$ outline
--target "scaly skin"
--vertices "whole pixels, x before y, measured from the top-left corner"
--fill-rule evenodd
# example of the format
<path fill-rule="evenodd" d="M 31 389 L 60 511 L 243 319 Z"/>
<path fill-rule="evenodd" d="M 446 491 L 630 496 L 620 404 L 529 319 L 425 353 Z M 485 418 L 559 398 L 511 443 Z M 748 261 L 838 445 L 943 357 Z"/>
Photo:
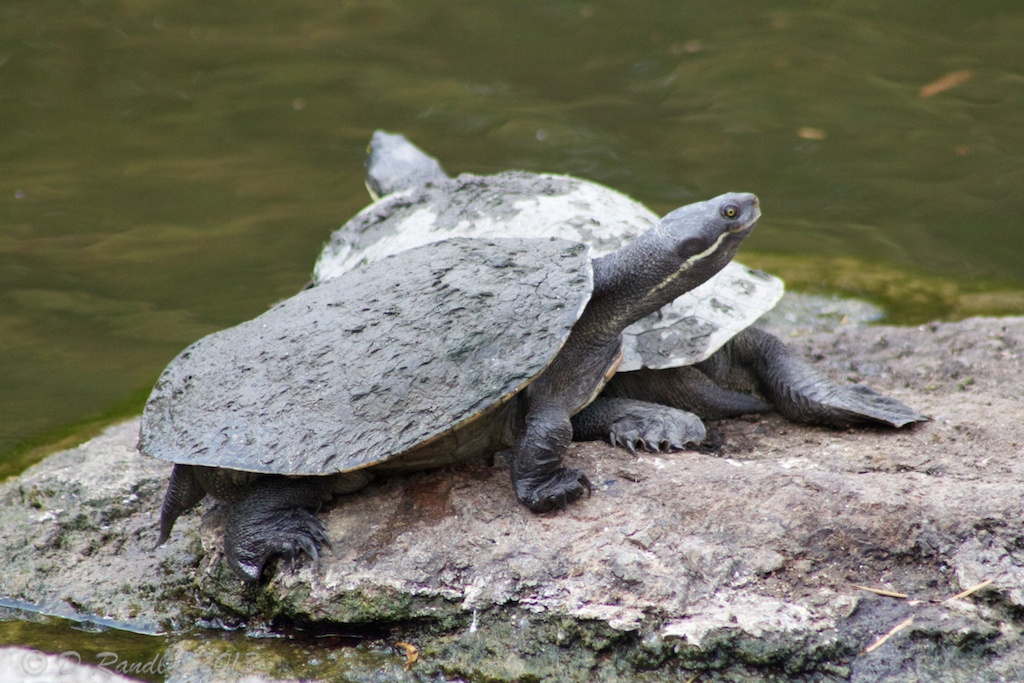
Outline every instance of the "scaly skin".
<path fill-rule="evenodd" d="M 707 280 L 726 265 L 761 215 L 755 195 L 734 193 L 678 209 L 667 215 L 660 224 L 625 247 L 594 262 L 594 293 L 562 350 L 545 372 L 526 389 L 526 423 L 513 449 L 512 481 L 519 501 L 535 512 L 564 506 L 592 490 L 586 475 L 560 465 L 573 435 L 572 416 L 586 406 L 600 390 L 619 353 L 623 329 Z M 692 416 L 670 407 L 650 404 L 643 413 L 644 423 L 661 425 L 665 432 L 652 436 L 642 424 L 635 427 L 658 443 L 673 441 L 672 435 L 691 431 Z M 609 434 L 617 427 L 603 424 L 600 429 Z M 624 416 L 617 415 L 613 423 L 623 422 Z"/>

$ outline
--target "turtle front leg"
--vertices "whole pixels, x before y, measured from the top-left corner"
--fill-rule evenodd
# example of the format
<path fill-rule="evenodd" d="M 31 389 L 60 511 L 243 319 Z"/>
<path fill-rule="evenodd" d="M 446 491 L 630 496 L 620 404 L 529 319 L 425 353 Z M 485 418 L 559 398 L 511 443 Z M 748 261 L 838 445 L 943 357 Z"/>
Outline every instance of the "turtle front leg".
<path fill-rule="evenodd" d="M 293 479 L 272 475 L 257 483 L 248 494 L 231 508 L 224 536 L 225 550 L 229 566 L 245 582 L 256 582 L 260 577 L 265 565 L 272 557 L 280 555 L 294 567 L 295 562 L 303 552 L 315 562 L 319 564 L 319 552 L 323 546 L 329 545 L 323 524 L 315 513 L 330 496 L 329 490 L 316 478 L 309 477 Z"/>
<path fill-rule="evenodd" d="M 534 512 L 541 512 L 565 507 L 585 494 L 589 495 L 593 487 L 585 474 L 575 469 L 561 466 L 563 456 L 572 439 L 572 427 L 569 414 L 560 404 L 546 402 L 538 406 L 531 406 L 526 422 L 513 450 L 512 481 L 516 495 L 520 502 Z"/>

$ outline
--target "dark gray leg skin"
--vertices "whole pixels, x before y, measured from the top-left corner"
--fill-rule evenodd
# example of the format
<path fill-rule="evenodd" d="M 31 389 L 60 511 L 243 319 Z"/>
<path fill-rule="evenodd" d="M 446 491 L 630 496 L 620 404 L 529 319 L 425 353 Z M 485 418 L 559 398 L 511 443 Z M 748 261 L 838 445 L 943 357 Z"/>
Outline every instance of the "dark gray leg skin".
<path fill-rule="evenodd" d="M 314 513 L 331 496 L 327 484 L 315 477 L 291 478 L 270 476 L 257 483 L 246 497 L 231 507 L 224 539 L 228 564 L 239 577 L 248 582 L 255 582 L 260 578 L 264 566 L 274 555 L 280 555 L 290 562 L 292 569 L 299 554 L 304 553 L 318 563 L 320 548 L 328 543 L 323 524 Z"/>
<path fill-rule="evenodd" d="M 592 440 L 607 438 L 611 444 L 624 447 L 633 453 L 639 447 L 654 452 L 658 451 L 681 450 L 687 445 L 696 445 L 702 442 L 707 434 L 701 419 L 692 413 L 664 405 L 626 398 L 601 397 L 572 417 L 573 439 L 577 441 Z"/>
<path fill-rule="evenodd" d="M 585 494 L 589 494 L 593 487 L 585 474 L 577 470 L 561 466 L 562 457 L 572 439 L 572 427 L 568 412 L 559 405 L 552 403 L 543 403 L 537 406 L 532 406 L 527 416 L 523 432 L 520 436 L 513 451 L 512 480 L 515 492 L 519 501 L 535 513 L 565 507 Z"/>
<path fill-rule="evenodd" d="M 729 389 L 714 382 L 695 365 L 661 370 L 641 370 L 616 374 L 606 387 L 604 394 L 611 397 L 631 398 L 672 407 L 697 414 L 706 419 L 720 419 L 770 411 L 772 407 L 768 402 L 750 393 Z"/>
<path fill-rule="evenodd" d="M 734 360 L 752 369 L 762 392 L 771 402 L 777 411 L 789 419 L 799 422 L 845 428 L 858 425 L 869 425 L 899 427 L 930 419 L 896 400 L 878 393 L 865 385 L 837 384 L 811 367 L 788 349 L 782 341 L 770 334 L 756 328 L 749 328 L 730 342 L 727 352 Z"/>
<path fill-rule="evenodd" d="M 175 463 L 162 506 L 160 524 L 160 534 L 157 546 L 162 545 L 169 537 L 176 519 L 183 513 L 199 503 L 206 495 L 206 491 L 195 478 L 193 467 Z"/>
<path fill-rule="evenodd" d="M 709 358 L 693 367 L 617 375 L 609 385 L 611 393 L 660 402 L 692 410 L 706 417 L 724 417 L 714 412 L 723 406 L 715 400 L 709 405 L 699 405 L 708 394 L 702 390 L 694 394 L 690 389 L 707 383 L 727 387 L 722 395 L 744 396 L 745 392 L 765 397 L 770 405 L 764 404 L 791 420 L 808 424 L 842 427 L 865 425 L 900 427 L 929 419 L 898 401 L 880 394 L 866 386 L 836 384 L 791 352 L 780 339 L 758 328 L 747 328 Z M 747 394 L 746 399 L 758 402 L 760 398 Z M 762 410 L 745 410 L 741 412 L 762 412 Z M 694 395 L 698 396 L 695 403 L 690 401 Z"/>

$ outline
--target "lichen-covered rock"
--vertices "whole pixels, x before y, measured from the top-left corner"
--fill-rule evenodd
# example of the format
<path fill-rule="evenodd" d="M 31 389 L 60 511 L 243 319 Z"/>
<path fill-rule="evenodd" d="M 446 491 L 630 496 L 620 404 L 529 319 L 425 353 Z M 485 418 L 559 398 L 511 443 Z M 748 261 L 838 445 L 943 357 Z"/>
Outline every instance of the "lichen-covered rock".
<path fill-rule="evenodd" d="M 113 429 L 87 445 L 52 457 L 0 488 L 0 595 L 65 611 L 173 628 L 188 624 L 295 625 L 314 632 L 373 633 L 375 646 L 403 641 L 419 647 L 418 673 L 443 679 L 504 680 L 685 680 L 702 671 L 702 680 L 1009 681 L 1024 671 L 1024 508 L 1024 318 L 906 327 L 847 328 L 789 338 L 794 348 L 836 379 L 867 382 L 932 416 L 934 421 L 906 431 L 839 431 L 794 425 L 774 416 L 728 421 L 717 451 L 633 455 L 598 443 L 573 445 L 569 463 L 591 472 L 598 491 L 568 510 L 536 516 L 516 504 L 501 460 L 384 479 L 336 501 L 324 515 L 332 545 L 318 567 L 276 565 L 264 586 L 243 588 L 219 555 L 221 508 L 213 505 L 182 517 L 170 544 L 155 550 L 157 510 L 167 467 L 133 452 L 135 421 Z M 332 678 L 308 657 L 303 669 L 281 660 L 259 674 L 279 678 Z M 380 658 L 369 671 L 346 670 L 353 680 L 379 680 Z M 396 652 L 388 670 L 400 674 L 405 658 Z M 238 635 L 231 645 L 246 653 L 246 640 Z"/>
<path fill-rule="evenodd" d="M 137 631 L 156 632 L 182 625 L 182 610 L 192 608 L 186 595 L 199 548 L 193 536 L 178 535 L 156 553 L 153 532 L 158 526 L 160 500 L 172 467 L 169 463 L 140 456 L 135 447 L 138 437 L 138 419 L 107 429 L 103 434 L 78 447 L 54 455 L 26 470 L 21 476 L 0 485 L 0 597 L 10 606 L 28 605 L 46 614 L 76 618 L 83 615 L 128 624 Z"/>

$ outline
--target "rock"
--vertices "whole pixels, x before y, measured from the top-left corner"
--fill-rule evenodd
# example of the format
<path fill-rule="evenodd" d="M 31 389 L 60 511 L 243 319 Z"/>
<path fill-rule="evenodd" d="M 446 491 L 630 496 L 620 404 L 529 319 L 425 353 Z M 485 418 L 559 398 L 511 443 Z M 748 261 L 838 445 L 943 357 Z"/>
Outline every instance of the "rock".
<path fill-rule="evenodd" d="M 135 448 L 138 436 L 138 419 L 107 429 L 102 435 L 78 447 L 54 455 L 26 470 L 21 476 L 0 485 L 0 507 L 4 512 L 0 525 L 0 607 L 30 606 L 33 611 L 151 633 L 191 625 L 192 619 L 180 620 L 200 548 L 193 535 L 178 535 L 156 553 L 153 532 L 159 520 L 159 505 L 170 471 L 170 464 L 141 456 Z"/>
<path fill-rule="evenodd" d="M 775 307 L 768 311 L 757 321 L 757 325 L 781 337 L 807 334 L 814 332 L 826 332 L 830 333 L 843 326 L 854 326 L 860 328 L 867 324 L 879 322 L 884 316 L 884 310 L 868 302 L 854 299 L 805 293 L 787 292 Z"/>
<path fill-rule="evenodd" d="M 118 426 L 79 448 L 53 456 L 0 487 L 0 596 L 53 613 L 94 618 L 151 631 L 224 624 L 312 633 L 372 633 L 362 647 L 337 650 L 351 681 L 401 676 L 406 656 L 388 648 L 400 640 L 420 648 L 415 670 L 426 678 L 486 680 L 686 680 L 700 671 L 724 680 L 1011 681 L 1024 667 L 1024 530 L 1020 523 L 1024 496 L 1024 318 L 978 319 L 913 328 L 844 326 L 835 332 L 793 333 L 787 342 L 838 381 L 861 380 L 932 416 L 934 421 L 906 431 L 840 431 L 795 425 L 772 415 L 716 423 L 723 444 L 718 451 L 637 455 L 596 443 L 573 445 L 569 463 L 588 472 L 598 491 L 564 511 L 535 516 L 515 503 L 505 463 L 482 463 L 380 480 L 357 494 L 341 498 L 323 513 L 332 545 L 318 567 L 275 565 L 266 584 L 246 589 L 225 567 L 220 548 L 223 508 L 208 503 L 180 519 L 169 544 L 155 550 L 157 511 L 169 468 L 133 452 L 137 420 Z M 321 655 L 310 654 L 237 674 L 330 680 L 337 675 Z M 187 646 L 178 641 L 170 649 L 181 681 L 188 661 L 209 661 L 211 643 Z M 258 642 L 236 636 L 229 647 L 248 654 Z M 304 649 L 302 638 L 278 643 Z"/>

